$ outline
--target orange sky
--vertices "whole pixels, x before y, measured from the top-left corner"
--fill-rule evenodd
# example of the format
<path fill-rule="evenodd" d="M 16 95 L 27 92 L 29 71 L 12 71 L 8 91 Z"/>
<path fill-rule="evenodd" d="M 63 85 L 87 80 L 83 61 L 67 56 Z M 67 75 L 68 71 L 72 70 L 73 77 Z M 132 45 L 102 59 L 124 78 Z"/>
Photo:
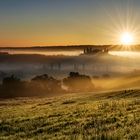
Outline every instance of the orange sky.
<path fill-rule="evenodd" d="M 139 24 L 140 14 L 138 14 L 140 11 L 139 9 L 140 1 L 136 0 L 137 1 L 119 0 L 115 1 L 109 0 L 93 0 L 76 0 L 78 1 L 70 0 L 72 1 L 65 0 L 59 1 L 39 0 L 25 0 L 23 1 L 15 0 L 13 1 L 5 0 L 0 2 L 0 46 L 3 47 L 13 46 L 14 47 L 40 46 L 61 45 L 68 45 L 101 44 L 119 44 L 121 34 L 125 31 L 134 32 L 138 38 L 140 28 Z M 135 43 L 138 43 L 135 39 Z"/>

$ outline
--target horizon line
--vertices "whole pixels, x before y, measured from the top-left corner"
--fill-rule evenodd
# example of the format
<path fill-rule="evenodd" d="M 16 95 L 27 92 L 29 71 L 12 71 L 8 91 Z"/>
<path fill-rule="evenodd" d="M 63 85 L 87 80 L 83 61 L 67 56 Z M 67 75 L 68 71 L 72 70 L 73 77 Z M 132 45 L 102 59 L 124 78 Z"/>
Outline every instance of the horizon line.
<path fill-rule="evenodd" d="M 74 44 L 72 45 L 41 45 L 27 46 L 0 46 L 0 48 L 42 48 L 45 47 L 43 48 L 52 47 L 71 47 L 86 46 L 140 46 L 140 44 L 125 45 L 121 44 Z"/>

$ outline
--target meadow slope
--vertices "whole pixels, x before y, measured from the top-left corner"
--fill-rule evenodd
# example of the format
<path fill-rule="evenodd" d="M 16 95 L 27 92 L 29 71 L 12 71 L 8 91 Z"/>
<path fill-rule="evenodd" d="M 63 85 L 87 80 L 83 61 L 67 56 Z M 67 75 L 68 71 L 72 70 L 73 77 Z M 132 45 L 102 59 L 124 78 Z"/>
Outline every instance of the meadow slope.
<path fill-rule="evenodd" d="M 110 92 L 90 93 L 73 94 L 69 94 L 62 96 L 47 98 L 18 98 L 14 99 L 0 100 L 0 140 L 4 140 L 33 139 L 39 140 L 43 139 L 50 140 L 60 139 L 73 140 L 88 140 L 92 139 L 103 140 L 136 139 L 140 139 L 140 90 L 136 89 L 134 90 L 127 90 Z"/>

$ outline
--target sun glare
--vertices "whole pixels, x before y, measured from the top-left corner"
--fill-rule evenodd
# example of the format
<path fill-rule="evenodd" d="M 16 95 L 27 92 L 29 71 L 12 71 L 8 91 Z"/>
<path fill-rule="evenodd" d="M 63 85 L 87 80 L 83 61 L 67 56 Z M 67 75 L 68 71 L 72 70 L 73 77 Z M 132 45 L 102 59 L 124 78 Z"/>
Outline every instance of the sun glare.
<path fill-rule="evenodd" d="M 121 44 L 126 45 L 132 45 L 134 41 L 134 39 L 133 34 L 128 32 L 124 32 L 124 34 L 123 32 L 120 38 Z"/>

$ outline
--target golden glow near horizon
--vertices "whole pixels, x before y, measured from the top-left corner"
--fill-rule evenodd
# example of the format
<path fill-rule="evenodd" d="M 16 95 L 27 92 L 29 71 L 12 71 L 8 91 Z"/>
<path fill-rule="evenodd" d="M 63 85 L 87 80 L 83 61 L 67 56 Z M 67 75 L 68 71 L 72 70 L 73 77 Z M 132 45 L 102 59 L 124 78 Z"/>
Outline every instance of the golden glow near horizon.
<path fill-rule="evenodd" d="M 120 38 L 120 42 L 121 40 L 122 45 L 132 45 L 134 42 L 134 37 L 132 33 L 128 32 L 124 32 L 124 34 L 123 32 Z"/>
<path fill-rule="evenodd" d="M 122 45 L 127 46 L 136 44 L 140 44 L 140 39 L 138 38 L 140 35 L 140 24 L 139 26 L 140 18 L 140 14 L 137 14 L 140 8 L 138 7 L 134 7 L 133 1 L 126 2 L 118 1 L 105 0 L 101 1 L 91 1 L 90 5 L 87 1 L 82 2 L 78 1 L 76 6 L 76 1 L 71 0 L 70 3 L 71 8 L 67 2 L 63 2 L 45 1 L 41 4 L 39 0 L 36 4 L 33 0 L 29 0 L 32 4 L 28 6 L 23 4 L 23 8 L 21 3 L 26 1 L 20 1 L 16 0 L 20 5 L 13 4 L 11 7 L 9 3 L 6 7 L 9 6 L 7 9 L 2 7 L 2 5 L 0 5 L 2 12 L 0 12 L 1 16 L 0 31 L 0 47 L 16 47 L 41 46 L 76 45 Z M 63 8 L 65 4 L 69 8 Z M 43 5 L 38 7 L 38 3 L 39 4 Z M 33 7 L 37 5 L 37 8 Z M 95 12 L 91 10 L 97 11 Z"/>
<path fill-rule="evenodd" d="M 133 23 L 127 23 L 127 26 L 122 20 L 122 22 L 119 26 L 119 23 L 115 23 L 114 28 L 110 29 L 110 33 L 107 34 L 110 34 L 110 41 L 111 39 L 113 43 L 114 41 L 114 44 L 119 45 L 128 46 L 132 45 L 139 44 L 139 39 L 138 39 L 140 32 L 139 33 L 140 26 L 136 25 Z"/>

